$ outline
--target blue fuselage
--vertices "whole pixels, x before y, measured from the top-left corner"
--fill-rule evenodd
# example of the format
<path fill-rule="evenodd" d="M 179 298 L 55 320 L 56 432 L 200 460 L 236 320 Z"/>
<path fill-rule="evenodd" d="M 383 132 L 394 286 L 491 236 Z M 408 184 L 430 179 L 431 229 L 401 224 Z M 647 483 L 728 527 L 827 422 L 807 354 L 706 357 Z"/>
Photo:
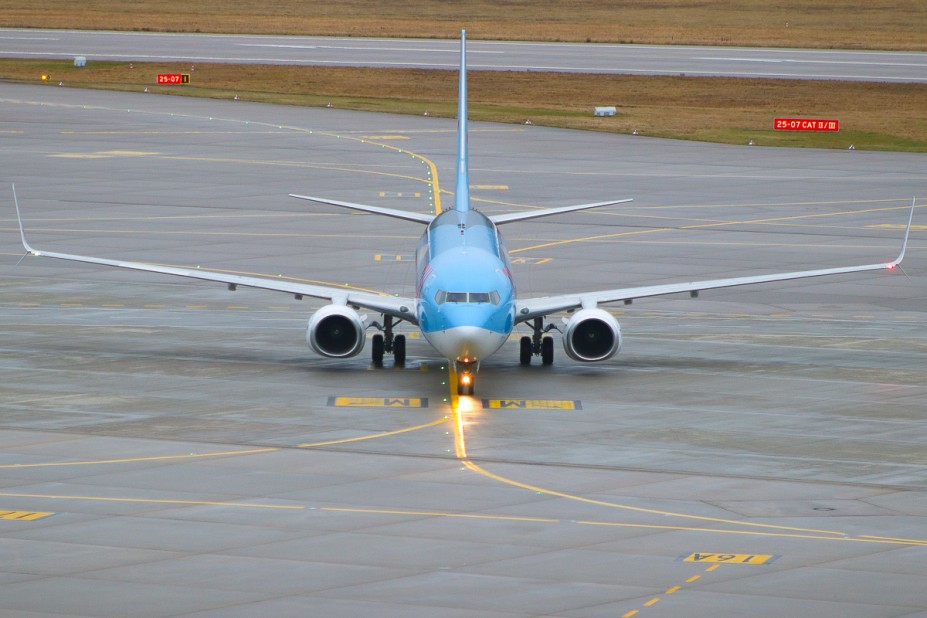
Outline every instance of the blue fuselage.
<path fill-rule="evenodd" d="M 449 210 L 436 217 L 420 240 L 417 251 L 418 289 L 418 322 L 424 337 L 450 361 L 464 364 L 477 363 L 497 351 L 506 341 L 513 328 L 515 313 L 515 290 L 507 254 L 497 228 L 486 216 L 475 210 Z"/>

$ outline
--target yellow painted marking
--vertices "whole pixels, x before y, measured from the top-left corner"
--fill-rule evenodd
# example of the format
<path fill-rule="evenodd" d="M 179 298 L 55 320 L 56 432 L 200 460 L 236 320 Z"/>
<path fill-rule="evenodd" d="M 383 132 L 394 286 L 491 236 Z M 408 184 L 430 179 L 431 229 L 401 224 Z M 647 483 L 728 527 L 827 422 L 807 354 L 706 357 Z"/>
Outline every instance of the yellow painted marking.
<path fill-rule="evenodd" d="M 658 597 L 656 597 L 643 604 L 645 607 L 649 607 L 657 603 L 661 599 Z"/>
<path fill-rule="evenodd" d="M 904 230 L 908 227 L 904 224 L 878 224 L 876 225 L 870 225 L 865 227 L 872 229 Z M 927 225 L 919 224 L 912 224 L 910 228 L 914 231 L 923 231 L 927 230 Z"/>
<path fill-rule="evenodd" d="M 110 151 L 104 151 L 92 153 L 62 153 L 50 155 L 51 157 L 66 158 L 74 158 L 93 159 L 117 157 L 133 157 L 152 156 L 161 154 L 157 152 L 135 151 L 127 151 L 114 150 Z"/>
<path fill-rule="evenodd" d="M 491 185 L 475 184 L 471 184 L 470 187 L 471 189 L 484 190 L 508 190 L 510 186 L 506 185 Z"/>
<path fill-rule="evenodd" d="M 394 140 L 408 140 L 409 138 L 408 136 L 400 135 L 370 135 L 368 136 L 361 136 L 367 139 L 371 139 Z"/>
<path fill-rule="evenodd" d="M 719 528 L 705 528 L 681 526 L 581 520 L 568 520 L 522 516 L 502 516 L 468 513 L 464 513 L 387 509 L 375 509 L 335 507 L 320 510 L 330 510 L 344 512 L 426 516 L 473 519 L 518 521 L 587 526 L 609 526 L 639 529 L 648 529 L 682 531 L 722 534 L 748 535 L 833 541 L 856 542 L 864 542 L 910 546 L 927 546 L 927 540 L 901 539 L 870 539 L 843 537 L 839 538 L 806 534 L 782 534 L 744 530 L 735 530 Z M 390 433 L 398 433 L 430 427 L 446 422 L 446 418 L 425 425 Z M 301 446 L 320 446 L 334 443 L 351 441 L 356 439 L 349 439 Z M 698 575 L 688 578 L 687 583 L 695 581 L 702 576 Z M 714 564 L 706 570 L 713 570 L 721 564 Z"/>
<path fill-rule="evenodd" d="M 572 410 L 581 410 L 582 406 L 580 400 L 526 400 L 504 399 L 483 399 L 481 401 L 484 408 L 493 409 L 549 409 Z"/>
<path fill-rule="evenodd" d="M 672 594 L 676 592 L 681 589 L 681 586 L 675 586 L 666 590 L 666 594 Z"/>
<path fill-rule="evenodd" d="M 156 504 L 165 504 L 205 506 L 223 506 L 266 509 L 295 510 L 305 510 L 305 506 L 266 504 L 268 503 L 252 503 L 234 502 L 161 499 L 92 496 L 77 495 L 36 494 L 2 492 L 0 496 L 71 500 Z"/>
<path fill-rule="evenodd" d="M 548 242 L 512 250 L 508 253 L 513 254 L 554 246 L 583 242 L 607 240 L 622 237 L 669 232 L 675 232 L 681 230 L 714 228 L 737 225 L 747 225 L 781 223 L 789 221 L 830 217 L 852 214 L 858 214 L 896 210 L 907 207 L 892 206 L 883 208 L 873 208 L 855 211 L 840 211 L 825 213 L 811 214 L 761 219 L 743 220 L 716 221 L 704 223 L 700 223 L 674 228 L 658 228 L 589 236 Z"/>
<path fill-rule="evenodd" d="M 275 131 L 178 131 L 150 130 L 112 130 L 86 131 L 66 130 L 59 133 L 63 135 L 251 135 L 262 134 L 273 135 L 282 133 L 279 130 Z"/>
<path fill-rule="evenodd" d="M 697 553 L 692 553 L 684 558 L 683 562 L 710 563 L 741 564 L 761 565 L 771 562 L 780 556 L 774 555 L 742 554 Z"/>
<path fill-rule="evenodd" d="M 706 569 L 706 572 L 711 572 L 717 569 L 721 565 L 716 564 Z"/>
<path fill-rule="evenodd" d="M 444 417 L 437 420 L 424 424 L 406 428 L 369 435 L 343 439 L 301 444 L 296 447 L 300 448 L 309 448 L 362 441 L 369 440 L 416 431 L 436 426 L 447 422 L 448 418 Z"/>
<path fill-rule="evenodd" d="M 493 473 L 470 460 L 467 452 L 463 404 L 472 405 L 472 398 L 457 396 L 457 374 L 450 363 L 448 369 L 450 398 L 456 456 L 464 467 L 476 473 L 506 485 L 517 487 L 536 493 L 616 509 L 692 520 L 726 524 L 747 529 L 729 529 L 701 528 L 682 526 L 669 526 L 595 522 L 576 522 L 581 524 L 660 529 L 693 530 L 724 534 L 740 534 L 789 538 L 809 538 L 839 541 L 896 543 L 908 545 L 927 545 L 927 539 L 908 539 L 891 541 L 853 537 L 842 531 L 806 528 L 696 515 L 657 509 L 640 507 L 570 494 L 525 483 Z"/>
<path fill-rule="evenodd" d="M 701 575 L 695 575 L 686 580 L 686 583 L 691 583 L 701 578 Z"/>
<path fill-rule="evenodd" d="M 265 448 L 213 452 L 209 453 L 194 453 L 179 455 L 169 455 L 99 460 L 52 462 L 20 464 L 0 464 L 0 469 L 5 469 L 78 466 L 128 463 L 205 458 L 214 457 L 250 455 L 277 452 L 281 448 L 269 447 Z M 344 439 L 324 441 L 297 445 L 298 448 L 308 448 L 343 443 L 370 440 L 432 427 L 447 422 L 448 417 L 443 417 L 437 420 L 424 424 L 391 431 Z M 1 495 L 15 495 L 13 494 L 0 494 Z"/>
<path fill-rule="evenodd" d="M 126 306 L 123 304 L 102 304 L 102 307 L 109 308 L 123 308 Z"/>
<path fill-rule="evenodd" d="M 62 303 L 58 306 L 65 307 L 82 307 L 83 305 L 79 303 Z"/>
<path fill-rule="evenodd" d="M 32 521 L 50 516 L 56 514 L 52 512 L 14 511 L 0 511 L 0 520 Z"/>
<path fill-rule="evenodd" d="M 330 397 L 327 404 L 331 407 L 388 407 L 411 408 L 428 408 L 428 398 L 378 397 Z"/>
<path fill-rule="evenodd" d="M 206 309 L 209 307 L 206 305 L 186 305 L 187 310 L 188 309 Z"/>
<path fill-rule="evenodd" d="M 337 507 L 322 507 L 318 510 L 326 511 L 356 513 L 423 516 L 443 517 L 448 518 L 470 519 L 548 523 L 558 523 L 562 520 L 548 518 L 513 516 L 493 515 L 489 515 L 466 513 L 457 513 L 434 511 L 400 510 L 394 509 L 368 509 Z"/>
<path fill-rule="evenodd" d="M 638 610 L 631 610 L 623 615 L 622 618 L 630 618 L 634 616 L 639 613 Z"/>
<path fill-rule="evenodd" d="M 539 265 L 544 264 L 550 262 L 554 258 L 524 257 L 516 257 L 511 259 L 512 264 L 528 264 Z"/>
<path fill-rule="evenodd" d="M 193 453 L 181 455 L 170 455 L 99 460 L 34 463 L 22 464 L 0 464 L 0 469 L 4 469 L 75 466 L 128 463 L 158 461 L 165 460 L 188 459 L 228 456 L 247 455 L 279 451 L 278 447 L 254 449 L 231 451 L 225 451 L 199 454 Z"/>
<path fill-rule="evenodd" d="M 251 308 L 249 306 L 239 305 L 228 305 L 227 304 L 226 309 L 239 310 L 246 310 Z"/>

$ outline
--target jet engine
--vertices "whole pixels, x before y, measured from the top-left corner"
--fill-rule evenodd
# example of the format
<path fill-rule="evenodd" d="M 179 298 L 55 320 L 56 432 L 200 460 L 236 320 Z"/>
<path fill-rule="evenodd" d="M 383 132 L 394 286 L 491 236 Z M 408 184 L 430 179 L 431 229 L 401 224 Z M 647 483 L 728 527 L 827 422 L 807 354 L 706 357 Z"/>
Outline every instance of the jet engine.
<path fill-rule="evenodd" d="M 619 324 L 613 316 L 602 309 L 594 308 L 579 310 L 567 320 L 563 332 L 563 342 L 566 353 L 570 358 L 580 361 L 591 362 L 604 360 L 609 358 L 619 351 L 621 346 L 621 336 Z"/>
<path fill-rule="evenodd" d="M 330 304 L 316 311 L 309 321 L 306 338 L 309 345 L 315 352 L 323 356 L 337 358 L 345 358 L 352 357 L 360 353 L 366 340 L 366 329 L 364 323 L 365 317 L 360 315 L 353 309 L 344 305 Z"/>

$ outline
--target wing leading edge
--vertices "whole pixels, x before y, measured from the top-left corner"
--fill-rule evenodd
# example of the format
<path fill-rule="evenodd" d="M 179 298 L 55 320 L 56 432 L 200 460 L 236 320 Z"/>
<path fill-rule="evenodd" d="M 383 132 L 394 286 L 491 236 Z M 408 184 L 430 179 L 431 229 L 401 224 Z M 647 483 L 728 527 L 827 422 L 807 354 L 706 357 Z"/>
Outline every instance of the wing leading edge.
<path fill-rule="evenodd" d="M 28 255 L 141 271 L 221 283 L 228 285 L 230 289 L 240 286 L 249 287 L 291 294 L 298 298 L 304 296 L 328 300 L 337 304 L 354 305 L 396 317 L 416 324 L 415 299 L 395 296 L 380 295 L 373 293 L 286 280 L 233 274 L 194 268 L 185 268 L 139 262 L 118 260 L 40 250 L 32 247 L 27 240 L 15 191 L 13 186 L 14 201 L 23 245 Z"/>
<path fill-rule="evenodd" d="M 517 323 L 562 311 L 594 307 L 599 304 L 622 302 L 629 303 L 636 299 L 688 292 L 693 296 L 704 290 L 735 287 L 756 284 L 879 270 L 892 270 L 901 263 L 904 257 L 913 219 L 915 204 L 913 200 L 900 252 L 896 259 L 890 262 L 864 265 L 818 269 L 781 273 L 710 280 L 615 289 L 582 293 L 561 295 L 520 300 L 517 305 Z"/>

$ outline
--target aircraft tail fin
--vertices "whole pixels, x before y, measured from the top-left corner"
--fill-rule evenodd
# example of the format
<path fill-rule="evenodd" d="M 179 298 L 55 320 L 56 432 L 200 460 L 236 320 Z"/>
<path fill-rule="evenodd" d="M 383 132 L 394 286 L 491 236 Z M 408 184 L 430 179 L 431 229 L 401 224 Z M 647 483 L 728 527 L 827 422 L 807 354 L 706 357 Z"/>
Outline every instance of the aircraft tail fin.
<path fill-rule="evenodd" d="M 458 128 L 457 173 L 455 192 L 454 209 L 459 212 L 467 212 L 470 208 L 468 162 L 467 97 L 466 43 L 466 30 L 461 30 L 461 37 L 459 79 Z"/>

